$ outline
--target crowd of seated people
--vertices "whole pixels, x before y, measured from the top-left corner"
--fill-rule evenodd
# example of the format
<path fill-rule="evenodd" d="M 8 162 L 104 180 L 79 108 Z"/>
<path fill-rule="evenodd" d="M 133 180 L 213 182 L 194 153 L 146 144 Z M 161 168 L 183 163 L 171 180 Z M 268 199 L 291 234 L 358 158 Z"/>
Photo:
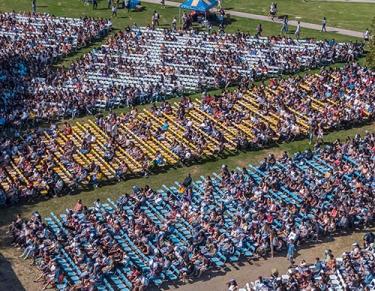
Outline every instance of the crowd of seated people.
<path fill-rule="evenodd" d="M 21 119 L 27 119 L 31 109 L 40 102 L 55 102 L 51 99 L 39 100 L 33 96 L 31 87 L 33 83 L 39 83 L 39 77 L 43 77 L 51 71 L 50 66 L 53 62 L 62 57 L 67 55 L 71 52 L 90 43 L 93 39 L 105 36 L 109 31 L 112 25 L 109 21 L 101 19 L 96 20 L 89 18 L 76 19 L 51 16 L 47 14 L 37 13 L 21 13 L 10 12 L 0 14 L 0 117 L 1 121 L 0 126 L 5 122 L 13 124 L 19 123 Z"/>
<path fill-rule="evenodd" d="M 85 114 L 92 114 L 99 110 L 161 100 L 168 96 L 175 96 L 181 93 L 195 91 L 211 87 L 225 87 L 231 84 L 247 82 L 266 76 L 271 76 L 329 64 L 334 62 L 354 60 L 362 54 L 363 48 L 361 43 L 337 43 L 333 41 L 295 40 L 283 37 L 257 38 L 244 34 L 212 34 L 152 29 L 134 26 L 116 34 L 103 45 L 74 62 L 67 71 L 64 67 L 47 73 L 45 78 L 36 78 L 24 99 L 28 100 L 22 109 L 25 120 L 51 120 Z"/>
<path fill-rule="evenodd" d="M 373 198 L 375 135 L 369 133 L 362 137 L 349 138 L 344 142 L 339 141 L 297 154 L 291 157 L 286 153 L 278 160 L 271 154 L 257 167 L 251 165 L 233 170 L 223 166 L 219 172 L 195 181 L 189 176 L 172 186 L 154 190 L 148 186 L 142 188 L 134 186 L 132 192 L 122 196 L 115 202 L 109 199 L 104 202 L 97 200 L 91 208 L 78 201 L 74 208 L 59 216 L 52 214 L 43 220 L 38 213 L 34 213 L 30 221 L 17 217 L 10 227 L 14 245 L 22 248 L 24 259 L 30 258 L 44 272 L 39 279 L 45 287 L 53 285 L 60 289 L 66 288 L 67 284 L 74 286 L 73 291 L 95 286 L 99 290 L 106 290 L 111 288 L 141 290 L 150 285 L 160 286 L 164 281 L 179 280 L 186 282 L 192 278 L 197 278 L 207 271 L 223 268 L 228 261 L 233 263 L 243 260 L 270 256 L 285 249 L 286 245 L 291 242 L 298 245 L 328 237 L 337 232 L 373 226 L 375 216 L 375 203 Z M 351 260 L 361 256 L 362 252 L 355 251 L 337 267 L 348 274 L 346 284 L 351 287 L 361 283 L 362 277 L 356 273 L 357 265 L 350 265 Z M 373 269 L 371 263 L 363 268 L 364 275 Z"/>
<path fill-rule="evenodd" d="M 299 137 L 316 136 L 321 143 L 324 131 L 370 120 L 374 117 L 374 105 L 372 100 L 375 93 L 374 74 L 371 70 L 352 64 L 340 69 L 324 69 L 314 76 L 289 78 L 281 81 L 271 80 L 269 85 L 260 85 L 250 89 L 240 86 L 236 91 L 225 91 L 219 96 L 206 95 L 200 100 L 193 100 L 183 97 L 178 104 L 163 103 L 141 111 L 135 109 L 119 115 L 112 113 L 106 116 L 98 115 L 95 122 L 89 121 L 83 124 L 78 122 L 73 125 L 66 123 L 60 127 L 53 125 L 48 129 L 30 131 L 17 139 L 2 137 L 0 147 L 2 154 L 0 161 L 0 184 L 8 205 L 40 196 L 40 194 L 54 196 L 99 186 L 104 183 L 117 181 L 135 175 L 147 175 L 161 168 L 181 164 L 186 164 L 222 153 L 227 154 L 234 151 L 260 148 L 273 143 L 291 140 Z"/>
<path fill-rule="evenodd" d="M 362 44 L 311 41 L 298 41 L 287 38 L 272 37 L 258 39 L 245 34 L 227 35 L 196 33 L 186 33 L 134 27 L 126 30 L 109 39 L 106 44 L 77 61 L 67 73 L 57 74 L 53 81 L 61 83 L 62 94 L 73 95 L 78 91 L 89 98 L 83 105 L 90 108 L 94 105 L 101 107 L 117 105 L 121 103 L 128 105 L 149 102 L 153 100 L 159 100 L 163 97 L 189 90 L 194 92 L 199 88 L 226 86 L 230 84 L 237 83 L 244 77 L 253 79 L 260 76 L 269 75 L 274 75 L 285 72 L 294 72 L 303 68 L 310 68 L 350 58 L 353 60 L 362 53 Z M 48 81 L 46 87 L 39 90 L 49 94 Z"/>
<path fill-rule="evenodd" d="M 365 238 L 370 238 L 370 243 L 365 239 L 363 248 L 356 242 L 353 243 L 351 250 L 343 253 L 341 257 L 335 257 L 331 250 L 326 250 L 323 259 L 317 257 L 314 263 L 308 264 L 304 259 L 298 264 L 293 264 L 289 269 L 287 274 L 280 275 L 277 270 L 274 270 L 270 277 L 265 278 L 259 277 L 257 281 L 246 284 L 246 288 L 235 288 L 235 282 L 229 282 L 229 290 L 249 291 L 286 290 L 361 290 L 369 291 L 375 289 L 375 246 L 374 242 L 375 234 L 370 232 L 365 234 Z"/>

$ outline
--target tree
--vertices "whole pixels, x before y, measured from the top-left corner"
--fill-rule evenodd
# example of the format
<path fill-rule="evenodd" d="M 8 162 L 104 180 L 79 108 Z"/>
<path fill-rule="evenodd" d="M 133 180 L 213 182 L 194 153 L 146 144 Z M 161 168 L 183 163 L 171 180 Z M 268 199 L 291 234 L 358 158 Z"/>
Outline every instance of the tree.
<path fill-rule="evenodd" d="M 368 45 L 368 52 L 366 58 L 366 65 L 371 68 L 375 68 L 375 18 L 374 16 L 372 23 L 370 31 L 370 39 Z"/>

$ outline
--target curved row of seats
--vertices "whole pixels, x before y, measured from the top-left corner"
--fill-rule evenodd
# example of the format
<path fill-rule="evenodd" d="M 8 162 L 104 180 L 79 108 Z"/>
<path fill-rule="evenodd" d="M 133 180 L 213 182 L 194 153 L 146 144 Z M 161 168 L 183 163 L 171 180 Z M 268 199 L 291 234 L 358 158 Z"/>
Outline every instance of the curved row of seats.
<path fill-rule="evenodd" d="M 47 235 L 46 239 L 59 240 L 61 248 L 53 249 L 49 254 L 60 266 L 65 276 L 58 288 L 64 290 L 69 285 L 78 285 L 89 274 L 98 290 L 131 290 L 141 279 L 144 288 L 150 283 L 160 287 L 163 283 L 196 276 L 194 270 L 198 272 L 223 268 L 227 262 L 235 263 L 245 258 L 252 259 L 260 255 L 267 255 L 269 251 L 267 244 L 271 231 L 280 244 L 274 251 L 282 251 L 290 239 L 303 244 L 323 234 L 331 234 L 337 230 L 347 230 L 351 227 L 370 226 L 374 219 L 375 204 L 371 196 L 374 179 L 374 136 L 369 134 L 363 139 L 350 140 L 345 144 L 336 143 L 313 152 L 298 153 L 292 158 L 285 156 L 278 160 L 271 156 L 258 166 L 250 166 L 230 172 L 225 166 L 220 172 L 200 179 L 163 187 L 155 192 L 149 188 L 133 187 L 133 193 L 122 196 L 115 202 L 109 199 L 106 203 L 97 202 L 87 210 L 81 207 L 70 210 L 58 217 L 53 213 L 45 221 L 53 236 Z M 96 258 L 104 255 L 113 248 L 117 249 L 124 259 L 106 271 L 98 272 L 94 264 Z M 350 205 L 350 223 L 343 224 L 343 218 L 349 216 L 346 204 Z M 44 230 L 37 225 L 37 232 Z"/>
<path fill-rule="evenodd" d="M 16 123 L 25 118 L 35 107 L 30 104 L 37 97 L 31 98 L 29 93 L 34 90 L 30 89 L 34 86 L 38 87 L 44 78 L 51 75 L 51 69 L 50 65 L 73 51 L 85 46 L 94 40 L 104 36 L 108 34 L 111 28 L 111 23 L 103 19 L 94 19 L 85 17 L 79 19 L 73 18 L 57 17 L 42 13 L 25 13 L 8 12 L 0 14 L 0 58 L 1 62 L 0 69 L 0 117 L 1 121 L 0 126 L 4 123 Z"/>
<path fill-rule="evenodd" d="M 255 78 L 278 75 L 284 72 L 294 72 L 303 68 L 315 67 L 347 58 L 348 48 L 352 47 L 356 57 L 361 54 L 361 47 L 350 44 L 325 42 L 310 40 L 293 40 L 288 38 L 266 37 L 257 38 L 246 35 L 209 35 L 205 33 L 194 34 L 169 31 L 160 29 L 152 30 L 142 27 L 135 27 L 119 33 L 100 48 L 95 50 L 74 65 L 71 73 L 77 76 L 64 81 L 66 86 L 72 93 L 85 83 L 111 93 L 98 96 L 97 107 L 104 108 L 129 103 L 128 95 L 136 89 L 136 95 L 132 97 L 131 103 L 143 103 L 149 100 L 159 100 L 178 91 L 196 91 L 203 86 L 208 87 L 215 87 L 226 84 L 238 82 L 241 77 Z"/>
<path fill-rule="evenodd" d="M 30 148 L 27 142 L 19 148 L 28 153 L 17 152 L 13 153 L 11 148 L 5 148 L 9 155 L 2 163 L 0 175 L 3 195 L 14 196 L 14 191 L 22 191 L 18 196 L 23 196 L 52 193 L 54 183 L 63 183 L 65 192 L 72 188 L 84 188 L 154 171 L 161 167 L 167 167 L 211 157 L 220 152 L 234 152 L 245 144 L 252 148 L 305 136 L 319 128 L 323 131 L 373 119 L 374 108 L 371 100 L 374 93 L 374 73 L 358 66 L 326 71 L 305 79 L 289 79 L 285 81 L 272 80 L 268 87 L 258 86 L 248 91 L 225 92 L 219 97 L 207 96 L 200 100 L 192 101 L 186 98 L 175 104 L 164 103 L 158 107 L 154 106 L 141 112 L 134 110 L 124 115 L 117 116 L 113 114 L 83 123 L 77 122 L 72 126 L 68 125 L 57 130 L 52 129 L 33 136 L 33 142 L 38 143 L 37 147 Z M 38 151 L 38 159 L 34 158 L 34 151 Z M 321 87 L 322 79 L 327 87 Z M 48 183 L 51 178 L 55 180 Z"/>

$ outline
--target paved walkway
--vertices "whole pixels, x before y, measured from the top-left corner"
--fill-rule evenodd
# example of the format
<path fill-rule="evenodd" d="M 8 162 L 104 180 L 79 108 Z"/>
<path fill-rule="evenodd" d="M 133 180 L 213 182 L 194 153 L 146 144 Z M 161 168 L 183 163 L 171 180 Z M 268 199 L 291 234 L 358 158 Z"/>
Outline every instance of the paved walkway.
<path fill-rule="evenodd" d="M 316 2 L 337 2 L 352 3 L 360 3 L 375 4 L 375 0 L 317 0 Z M 314 2 L 316 1 L 312 0 L 314 1 L 310 1 L 310 2 Z"/>
<path fill-rule="evenodd" d="M 263 21 L 273 22 L 276 23 L 280 23 L 281 27 L 281 20 L 272 21 L 270 17 L 266 16 L 248 13 L 230 10 L 226 12 L 232 16 Z M 363 36 L 363 32 L 361 32 L 350 30 L 333 27 L 327 26 L 327 32 L 330 32 L 348 36 L 362 38 Z M 304 22 L 300 22 L 301 27 L 321 31 L 321 25 Z M 167 6 L 179 7 L 180 3 L 172 1 L 164 1 Z M 142 0 L 145 2 L 155 4 L 160 4 L 160 0 Z M 297 26 L 297 20 L 289 20 L 288 24 L 291 26 Z M 354 0 L 352 1 L 358 1 Z"/>

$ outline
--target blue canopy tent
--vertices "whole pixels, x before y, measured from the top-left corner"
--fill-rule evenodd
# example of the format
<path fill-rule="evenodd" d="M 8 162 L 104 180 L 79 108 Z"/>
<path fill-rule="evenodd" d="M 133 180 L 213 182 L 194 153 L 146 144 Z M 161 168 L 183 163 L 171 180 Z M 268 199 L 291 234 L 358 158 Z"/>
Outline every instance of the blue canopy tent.
<path fill-rule="evenodd" d="M 138 6 L 136 5 L 140 5 L 140 0 L 130 0 L 128 1 L 129 9 L 134 9 Z"/>
<path fill-rule="evenodd" d="M 179 21 L 181 21 L 181 9 L 183 9 L 195 11 L 199 12 L 204 13 L 206 19 L 207 15 L 207 11 L 214 7 L 218 5 L 218 1 L 216 0 L 186 0 L 186 1 L 182 3 L 179 7 Z"/>
<path fill-rule="evenodd" d="M 204 13 L 214 7 L 217 6 L 218 2 L 217 0 L 187 0 L 181 4 L 179 8 L 184 9 L 196 11 Z"/>

